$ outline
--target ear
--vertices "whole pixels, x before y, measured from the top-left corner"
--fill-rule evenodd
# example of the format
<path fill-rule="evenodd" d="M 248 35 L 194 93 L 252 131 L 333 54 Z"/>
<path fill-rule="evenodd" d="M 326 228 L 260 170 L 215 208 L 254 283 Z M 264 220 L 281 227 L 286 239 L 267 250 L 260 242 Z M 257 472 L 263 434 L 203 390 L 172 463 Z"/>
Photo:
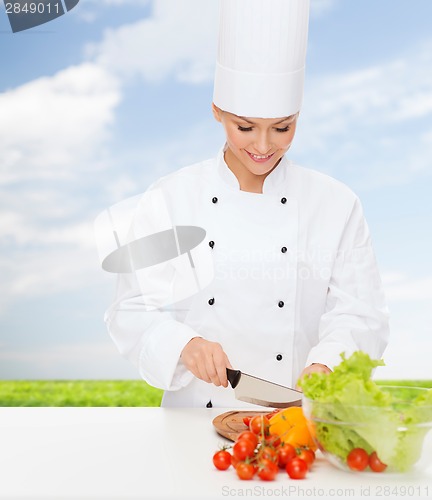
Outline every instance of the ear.
<path fill-rule="evenodd" d="M 216 120 L 216 121 L 221 122 L 222 120 L 222 110 L 213 103 L 212 104 L 212 109 L 213 115 Z"/>

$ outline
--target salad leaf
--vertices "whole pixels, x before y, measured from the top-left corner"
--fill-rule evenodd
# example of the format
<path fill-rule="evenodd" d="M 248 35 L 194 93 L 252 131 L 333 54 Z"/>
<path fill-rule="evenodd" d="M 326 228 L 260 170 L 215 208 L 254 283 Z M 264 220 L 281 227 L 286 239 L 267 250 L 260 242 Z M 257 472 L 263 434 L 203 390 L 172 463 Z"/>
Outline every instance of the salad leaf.
<path fill-rule="evenodd" d="M 382 462 L 387 464 L 390 469 L 405 471 L 419 459 L 424 438 L 431 426 L 432 418 L 432 390 L 424 390 L 419 396 L 413 388 L 387 388 L 377 385 L 371 378 L 373 369 L 384 364 L 383 360 L 373 360 L 365 352 L 357 351 L 348 358 L 341 354 L 342 361 L 331 374 L 313 373 L 302 378 L 299 383 L 307 400 L 304 406 L 306 412 L 310 411 L 315 423 L 315 434 L 323 450 L 339 457 L 344 463 L 349 452 L 354 448 L 363 448 L 369 453 L 375 451 Z"/>

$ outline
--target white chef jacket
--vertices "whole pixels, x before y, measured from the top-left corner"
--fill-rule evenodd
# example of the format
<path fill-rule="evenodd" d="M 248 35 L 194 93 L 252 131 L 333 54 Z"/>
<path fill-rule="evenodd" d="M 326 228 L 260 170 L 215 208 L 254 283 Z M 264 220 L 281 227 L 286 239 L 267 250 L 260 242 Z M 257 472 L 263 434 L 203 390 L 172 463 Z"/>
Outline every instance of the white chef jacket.
<path fill-rule="evenodd" d="M 374 358 L 381 358 L 388 339 L 388 313 L 368 229 L 359 200 L 353 192 L 340 182 L 324 174 L 297 166 L 283 156 L 278 166 L 265 178 L 262 194 L 240 191 L 238 180 L 224 161 L 224 149 L 216 158 L 188 166 L 157 181 L 149 190 L 159 189 L 163 195 L 174 224 L 204 227 L 208 244 L 206 250 L 213 265 L 214 277 L 209 285 L 182 303 L 182 307 L 167 312 L 142 310 L 142 291 L 134 273 L 119 274 L 116 299 L 105 315 L 109 332 L 120 352 L 136 366 L 142 378 L 151 385 L 165 390 L 162 405 L 188 407 L 257 407 L 235 400 L 233 389 L 214 386 L 198 379 L 183 365 L 180 354 L 189 340 L 197 336 L 220 343 L 235 369 L 288 386 L 294 386 L 303 368 L 315 362 L 332 367 L 341 362 L 340 353 L 345 352 L 347 356 L 359 348 Z M 136 222 L 141 220 L 138 208 Z"/>

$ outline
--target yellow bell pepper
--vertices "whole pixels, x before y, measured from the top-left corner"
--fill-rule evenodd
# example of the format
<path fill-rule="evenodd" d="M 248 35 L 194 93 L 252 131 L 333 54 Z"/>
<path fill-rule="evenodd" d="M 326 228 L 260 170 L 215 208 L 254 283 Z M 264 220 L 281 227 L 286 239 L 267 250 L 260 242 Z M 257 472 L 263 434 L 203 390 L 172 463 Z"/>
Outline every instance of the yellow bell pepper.
<path fill-rule="evenodd" d="M 278 435 L 283 443 L 287 443 L 292 445 L 295 447 L 306 447 L 315 451 L 317 448 L 309 429 L 301 407 L 290 407 L 280 411 L 271 417 L 270 422 L 270 433 Z"/>

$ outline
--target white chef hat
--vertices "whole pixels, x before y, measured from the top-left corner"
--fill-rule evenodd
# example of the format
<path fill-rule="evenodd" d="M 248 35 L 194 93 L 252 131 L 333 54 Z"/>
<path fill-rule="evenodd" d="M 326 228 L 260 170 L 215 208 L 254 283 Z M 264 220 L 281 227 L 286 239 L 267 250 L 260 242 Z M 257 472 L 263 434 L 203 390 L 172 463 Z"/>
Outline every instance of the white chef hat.
<path fill-rule="evenodd" d="M 309 0 L 221 0 L 219 46 L 215 77 L 213 102 L 221 109 L 241 116 L 263 118 L 276 118 L 293 115 L 300 110 L 303 93 L 309 12 Z"/>

